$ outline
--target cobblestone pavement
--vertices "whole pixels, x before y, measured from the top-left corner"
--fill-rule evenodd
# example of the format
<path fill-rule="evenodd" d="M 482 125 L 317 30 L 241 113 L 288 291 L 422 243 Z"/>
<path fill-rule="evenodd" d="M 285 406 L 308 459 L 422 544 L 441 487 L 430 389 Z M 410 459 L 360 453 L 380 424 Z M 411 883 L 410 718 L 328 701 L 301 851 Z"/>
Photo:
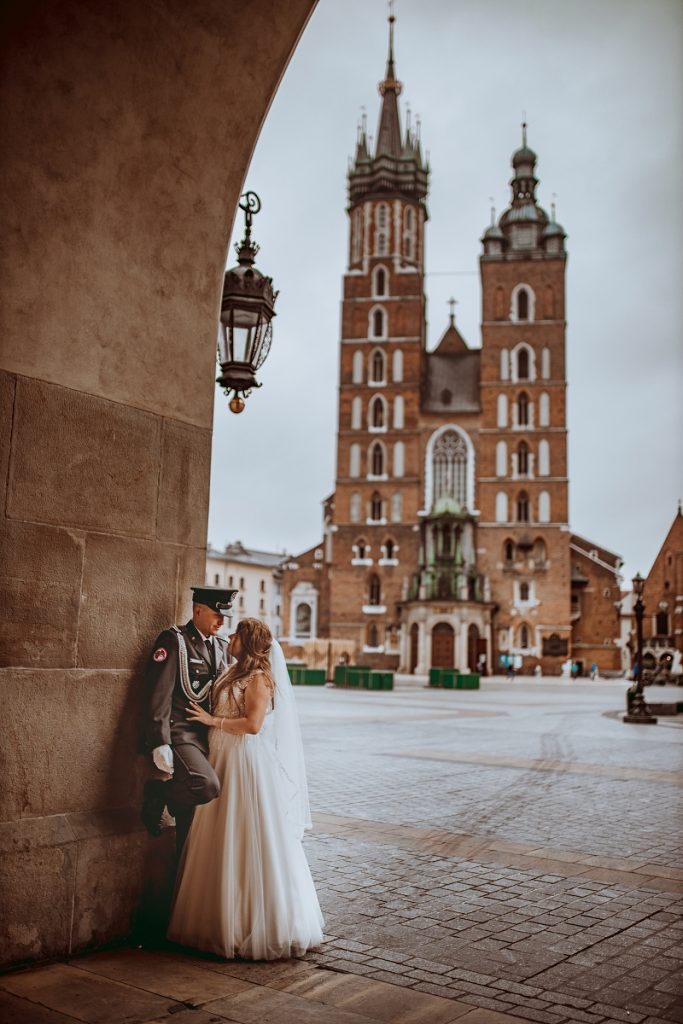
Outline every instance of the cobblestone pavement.
<path fill-rule="evenodd" d="M 530 1020 L 550 1024 L 683 1023 L 683 865 L 680 861 L 683 731 L 673 719 L 650 728 L 621 723 L 625 682 L 485 681 L 480 691 L 431 691 L 408 684 L 389 694 L 310 688 L 297 691 L 306 745 L 315 828 L 305 843 L 326 919 L 326 945 L 300 962 L 269 964 L 226 963 L 176 951 L 118 950 L 0 978 L 0 1023 L 23 1020 L 46 1024 L 172 1021 L 178 1024 L 242 1021 L 360 1024 L 373 1021 L 503 1024 Z"/>

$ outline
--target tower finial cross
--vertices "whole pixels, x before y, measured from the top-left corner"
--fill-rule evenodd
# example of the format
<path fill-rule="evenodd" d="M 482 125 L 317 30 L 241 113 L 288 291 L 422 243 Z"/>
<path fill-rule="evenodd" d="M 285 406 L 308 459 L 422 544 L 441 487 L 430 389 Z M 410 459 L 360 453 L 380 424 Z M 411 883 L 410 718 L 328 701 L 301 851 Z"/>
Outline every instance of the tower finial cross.
<path fill-rule="evenodd" d="M 457 305 L 457 301 L 454 297 L 450 297 L 448 301 L 450 319 L 451 325 L 454 325 L 455 319 L 455 306 Z"/>

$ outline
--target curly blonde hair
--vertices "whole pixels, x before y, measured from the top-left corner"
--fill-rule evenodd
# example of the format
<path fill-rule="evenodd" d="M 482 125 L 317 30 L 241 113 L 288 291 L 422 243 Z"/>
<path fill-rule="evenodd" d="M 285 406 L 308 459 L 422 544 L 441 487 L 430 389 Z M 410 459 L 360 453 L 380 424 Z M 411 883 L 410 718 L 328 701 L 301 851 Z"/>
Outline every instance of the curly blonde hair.
<path fill-rule="evenodd" d="M 258 618 L 244 618 L 237 627 L 236 633 L 241 643 L 241 649 L 237 661 L 222 674 L 213 686 L 212 703 L 215 707 L 220 692 L 226 686 L 234 684 L 254 672 L 262 672 L 270 689 L 274 691 L 274 682 L 271 671 L 269 656 L 273 640 L 269 627 Z"/>

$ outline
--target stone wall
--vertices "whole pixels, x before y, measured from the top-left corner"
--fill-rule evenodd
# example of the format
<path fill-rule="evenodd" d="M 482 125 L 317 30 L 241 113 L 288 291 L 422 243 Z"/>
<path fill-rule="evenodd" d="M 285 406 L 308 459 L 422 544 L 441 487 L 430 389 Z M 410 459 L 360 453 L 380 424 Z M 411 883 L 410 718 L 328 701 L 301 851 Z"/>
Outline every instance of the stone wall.
<path fill-rule="evenodd" d="M 11 6 L 3 27 L 6 72 L 3 102 L 3 266 L 0 381 L 1 597 L 5 615 L 0 631 L 0 676 L 4 711 L 0 845 L 2 852 L 2 963 L 64 955 L 126 935 L 135 923 L 146 890 L 151 905 L 167 891 L 172 839 L 149 841 L 139 825 L 138 809 L 145 764 L 138 752 L 142 671 L 148 647 L 159 628 L 189 615 L 188 586 L 204 579 L 217 315 L 230 230 L 249 160 L 265 113 L 315 1 L 166 0 L 152 5 L 123 0 L 102 4 L 65 0 L 57 5 L 45 1 Z"/>

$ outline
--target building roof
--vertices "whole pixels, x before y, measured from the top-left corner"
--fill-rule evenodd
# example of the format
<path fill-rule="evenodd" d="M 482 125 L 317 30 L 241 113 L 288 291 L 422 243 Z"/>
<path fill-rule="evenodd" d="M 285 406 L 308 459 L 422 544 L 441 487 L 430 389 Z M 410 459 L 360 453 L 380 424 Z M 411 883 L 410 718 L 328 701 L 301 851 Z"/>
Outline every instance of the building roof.
<path fill-rule="evenodd" d="M 265 568 L 274 568 L 290 557 L 286 551 L 274 552 L 246 548 L 239 540 L 229 544 L 222 550 L 207 546 L 207 557 L 226 562 L 231 562 Z"/>
<path fill-rule="evenodd" d="M 426 360 L 427 368 L 423 409 L 430 412 L 455 413 L 480 412 L 480 350 L 468 350 L 466 346 L 464 351 L 449 351 L 441 353 L 441 344 L 436 351 L 428 354 Z M 442 341 L 450 334 L 448 330 Z"/>
<path fill-rule="evenodd" d="M 570 540 L 570 547 L 576 553 L 596 561 L 604 567 L 618 573 L 623 563 L 622 557 L 606 548 L 576 534 L 572 533 Z"/>

